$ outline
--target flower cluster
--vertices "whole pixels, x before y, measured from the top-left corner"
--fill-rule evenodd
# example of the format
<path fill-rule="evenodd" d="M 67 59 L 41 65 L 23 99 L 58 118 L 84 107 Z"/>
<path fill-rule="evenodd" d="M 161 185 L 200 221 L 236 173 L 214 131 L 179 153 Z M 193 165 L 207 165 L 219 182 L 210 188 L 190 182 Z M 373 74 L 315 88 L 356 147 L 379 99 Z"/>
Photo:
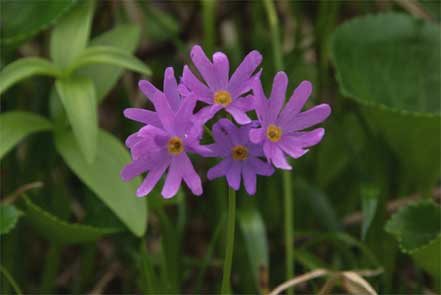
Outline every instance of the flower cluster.
<path fill-rule="evenodd" d="M 283 72 L 276 73 L 270 96 L 266 97 L 260 80 L 261 70 L 256 71 L 263 59 L 259 52 L 253 51 L 248 54 L 230 77 L 229 61 L 225 54 L 216 51 L 211 62 L 207 57 L 200 46 L 194 46 L 191 51 L 191 59 L 203 80 L 201 81 L 185 64 L 179 85 L 170 66 L 165 72 L 162 92 L 149 82 L 144 80 L 139 82 L 140 90 L 152 101 L 155 111 L 136 108 L 128 108 L 123 112 L 126 117 L 146 125 L 127 138 L 126 145 L 130 150 L 133 161 L 126 166 L 121 173 L 122 180 L 127 181 L 147 171 L 147 175 L 137 191 L 137 195 L 141 197 L 149 194 L 167 170 L 162 192 L 163 198 L 171 198 L 176 194 L 183 180 L 194 195 L 201 195 L 203 191 L 200 177 L 187 154 L 194 154 L 204 157 L 223 158 L 218 164 L 208 170 L 207 176 L 209 180 L 225 176 L 230 187 L 238 191 L 242 177 L 247 194 L 256 194 L 256 175 L 271 176 L 274 172 L 274 167 L 287 170 L 291 169 L 286 157 L 298 158 L 304 155 L 310 147 L 320 142 L 324 135 L 324 128 L 303 131 L 323 121 L 330 115 L 331 110 L 328 104 L 321 104 L 301 113 L 301 111 L 312 91 L 311 82 L 303 81 L 296 89 L 284 107 L 288 82 L 287 75 Z M 223 109 L 240 126 L 236 126 L 230 119 L 221 118 L 212 127 L 213 144 L 201 145 L 201 139 L 204 132 L 204 125 Z M 255 110 L 258 120 L 252 120 L 247 113 Z M 206 104 L 196 112 L 195 109 L 198 100 Z"/>

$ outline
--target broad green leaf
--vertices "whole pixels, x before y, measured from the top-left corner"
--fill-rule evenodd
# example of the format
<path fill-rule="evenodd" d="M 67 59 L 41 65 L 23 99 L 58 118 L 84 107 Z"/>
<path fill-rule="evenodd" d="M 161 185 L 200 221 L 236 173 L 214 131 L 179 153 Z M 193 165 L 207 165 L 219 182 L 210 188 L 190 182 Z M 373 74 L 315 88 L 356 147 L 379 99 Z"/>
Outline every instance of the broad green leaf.
<path fill-rule="evenodd" d="M 269 264 L 269 253 L 267 240 L 265 226 L 259 211 L 255 208 L 249 207 L 238 209 L 238 223 L 243 236 L 250 263 L 251 263 L 251 271 L 255 282 L 256 288 L 262 292 L 265 292 L 261 288 L 261 282 L 268 282 Z"/>
<path fill-rule="evenodd" d="M 115 26 L 115 28 L 98 36 L 90 42 L 91 46 L 113 46 L 125 51 L 129 54 L 133 53 L 139 42 L 140 36 L 140 31 L 137 26 L 128 24 Z M 93 80 L 96 90 L 97 103 L 98 102 L 102 101 L 112 88 L 120 77 L 123 70 L 121 67 L 103 64 L 94 64 L 79 69 L 78 73 Z"/>
<path fill-rule="evenodd" d="M 55 65 L 48 61 L 44 59 L 36 57 L 29 57 L 27 58 L 22 58 L 18 60 L 7 65 L 0 73 L 0 95 L 7 90 L 7 89 L 21 80 L 28 78 L 35 75 L 44 75 L 57 77 L 60 73 L 59 69 Z"/>
<path fill-rule="evenodd" d="M 63 68 L 69 65 L 75 57 L 79 55 L 86 47 L 89 38 L 95 3 L 93 0 L 86 0 L 84 1 L 80 1 L 68 14 L 64 15 L 52 32 L 50 43 L 50 55 L 53 61 L 58 65 Z"/>
<path fill-rule="evenodd" d="M 399 242 L 402 251 L 411 255 L 418 264 L 435 277 L 439 277 L 441 273 L 441 255 L 440 251 L 441 231 L 441 207 L 430 201 L 420 201 L 420 202 L 409 205 L 401 209 L 391 217 L 384 229 L 395 236 Z"/>
<path fill-rule="evenodd" d="M 440 135 L 441 131 L 440 100 L 441 89 L 440 84 L 440 43 L 441 34 L 439 26 L 404 14 L 388 13 L 354 19 L 340 26 L 334 34 L 332 47 L 333 57 L 337 72 L 337 77 L 342 94 L 356 101 L 360 106 L 367 121 L 376 132 L 381 133 L 387 142 L 402 161 L 403 169 L 409 180 L 414 182 L 418 189 L 427 189 L 440 174 Z M 420 148 L 424 146 L 424 153 Z"/>
<path fill-rule="evenodd" d="M 363 183 L 361 187 L 362 209 L 363 214 L 362 227 L 362 240 L 364 240 L 366 236 L 368 230 L 375 216 L 379 199 L 380 191 L 379 187 L 373 184 L 367 183 Z"/>
<path fill-rule="evenodd" d="M 441 207 L 429 201 L 420 201 L 420 202 L 409 205 L 395 213 L 387 223 L 385 227 L 386 231 L 394 235 L 398 238 L 402 250 L 407 253 L 411 253 L 421 247 L 426 245 L 438 237 L 441 233 L 441 225 L 439 221 L 441 220 Z"/>
<path fill-rule="evenodd" d="M 28 112 L 13 111 L 0 114 L 0 131 L 1 135 L 0 146 L 0 159 L 23 138 L 35 132 L 45 131 L 52 129 L 51 123 L 45 118 L 35 114 Z"/>
<path fill-rule="evenodd" d="M 129 154 L 122 144 L 113 136 L 101 130 L 98 134 L 98 151 L 96 159 L 93 163 L 88 163 L 83 155 L 79 150 L 78 145 L 72 133 L 60 134 L 56 137 L 56 148 L 67 164 L 80 179 L 105 203 L 126 226 L 137 236 L 142 236 L 146 229 L 147 211 L 146 200 L 141 198 L 136 198 L 136 188 L 140 184 L 139 178 L 129 183 L 122 182 L 119 175 L 123 167 L 131 161 Z"/>
<path fill-rule="evenodd" d="M 97 107 L 95 96 L 95 91 L 93 83 L 90 79 L 82 77 L 69 77 L 71 78 L 59 79 L 56 82 L 56 89 L 66 112 L 80 148 L 87 161 L 91 162 L 95 159 L 96 151 L 97 134 L 98 130 Z"/>
<path fill-rule="evenodd" d="M 57 22 L 61 15 L 65 14 L 70 9 L 77 0 L 47 0 L 43 1 L 2 1 L 1 10 L 2 8 L 2 19 L 0 20 L 2 29 L 2 33 L 0 38 L 0 42 L 7 46 L 13 46 L 30 38 L 39 32 L 47 28 Z"/>
<path fill-rule="evenodd" d="M 151 73 L 150 69 L 141 61 L 136 58 L 126 51 L 122 49 L 116 47 L 106 46 L 93 46 L 84 50 L 73 62 L 67 71 L 71 71 L 86 65 L 95 64 L 104 64 L 117 66 L 123 68 L 129 69 L 146 75 L 150 75 Z"/>
<path fill-rule="evenodd" d="M 101 228 L 78 223 L 70 223 L 59 218 L 38 206 L 29 199 L 30 198 L 25 197 L 26 218 L 29 220 L 31 225 L 35 228 L 50 241 L 62 244 L 70 244 L 94 241 L 106 235 L 112 234 L 121 231 L 121 229 L 115 228 Z"/>
<path fill-rule="evenodd" d="M 18 210 L 15 206 L 11 205 L 8 205 L 0 204 L 0 235 L 9 233 L 15 226 L 18 220 L 22 214 L 22 212 Z"/>

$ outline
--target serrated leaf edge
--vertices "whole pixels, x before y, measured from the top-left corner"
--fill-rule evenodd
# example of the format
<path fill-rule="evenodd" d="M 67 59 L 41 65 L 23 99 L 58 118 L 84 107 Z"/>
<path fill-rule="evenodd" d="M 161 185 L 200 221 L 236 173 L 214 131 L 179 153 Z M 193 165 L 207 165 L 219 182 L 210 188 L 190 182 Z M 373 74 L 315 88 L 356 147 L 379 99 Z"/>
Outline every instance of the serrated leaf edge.
<path fill-rule="evenodd" d="M 334 49 L 335 39 L 336 33 L 340 30 L 354 23 L 365 21 L 367 19 L 386 16 L 403 16 L 410 17 L 418 21 L 418 18 L 404 13 L 392 12 L 384 13 L 370 14 L 354 18 L 347 21 L 340 25 L 333 33 L 331 37 L 331 60 L 334 66 L 335 70 L 336 79 L 339 85 L 339 88 L 342 95 L 362 105 L 374 108 L 383 111 L 395 113 L 406 116 L 410 116 L 422 118 L 430 118 L 441 119 L 441 113 L 417 112 L 406 110 L 399 109 L 395 107 L 388 106 L 382 103 L 364 100 L 359 98 L 352 94 L 346 89 L 344 84 L 342 80 L 341 73 L 337 65 Z"/>
<path fill-rule="evenodd" d="M 425 200 L 421 201 L 416 201 L 407 205 L 407 206 L 400 208 L 387 222 L 384 228 L 386 232 L 396 237 L 399 245 L 399 247 L 402 252 L 410 255 L 415 253 L 431 245 L 441 238 L 441 231 L 439 232 L 437 236 L 425 244 L 421 246 L 411 250 L 405 249 L 402 244 L 402 237 L 400 234 L 387 230 L 388 224 L 395 218 L 405 210 L 407 210 L 412 207 L 417 207 L 423 205 L 429 205 L 431 204 L 437 206 L 436 204 L 431 201 Z"/>
<path fill-rule="evenodd" d="M 0 235 L 4 235 L 9 233 L 12 229 L 14 229 L 20 218 L 23 214 L 23 212 L 14 206 L 12 205 L 15 209 L 17 212 L 16 218 L 14 220 L 9 226 L 5 228 L 5 231 L 0 234 Z"/>

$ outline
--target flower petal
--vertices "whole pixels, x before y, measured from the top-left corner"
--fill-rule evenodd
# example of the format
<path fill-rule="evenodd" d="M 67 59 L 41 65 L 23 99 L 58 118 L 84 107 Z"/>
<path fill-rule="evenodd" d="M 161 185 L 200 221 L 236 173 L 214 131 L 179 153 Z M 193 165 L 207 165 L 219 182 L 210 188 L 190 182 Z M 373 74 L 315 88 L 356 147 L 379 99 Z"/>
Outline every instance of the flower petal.
<path fill-rule="evenodd" d="M 232 164 L 233 160 L 230 158 L 226 158 L 219 163 L 208 170 L 207 174 L 207 178 L 210 180 L 211 180 L 224 176 L 226 176 L 227 172 Z"/>
<path fill-rule="evenodd" d="M 248 161 L 249 163 L 249 165 L 251 165 L 256 173 L 256 174 L 264 176 L 271 176 L 275 171 L 272 165 L 266 162 L 264 162 L 258 158 L 253 158 Z"/>
<path fill-rule="evenodd" d="M 308 149 L 304 149 L 301 147 L 295 144 L 295 142 L 293 145 L 293 141 L 288 138 L 288 136 L 286 136 L 281 139 L 279 143 L 279 147 L 287 154 L 293 158 L 297 159 L 301 157 L 309 151 Z"/>
<path fill-rule="evenodd" d="M 173 197 L 178 191 L 180 187 L 182 180 L 182 176 L 183 168 L 184 168 L 180 160 L 181 159 L 181 155 L 177 155 L 179 156 L 172 156 L 166 179 L 163 188 L 161 192 L 162 196 L 167 199 Z"/>
<path fill-rule="evenodd" d="M 123 181 L 128 181 L 141 174 L 149 170 L 149 165 L 150 161 L 147 159 L 138 159 L 126 165 L 121 172 L 120 175 Z"/>
<path fill-rule="evenodd" d="M 178 87 L 173 68 L 169 67 L 165 70 L 163 87 L 164 89 L 164 93 L 168 100 L 171 108 L 172 108 L 172 110 L 176 112 L 180 104 L 180 98 L 178 92 Z"/>
<path fill-rule="evenodd" d="M 202 194 L 203 191 L 202 188 L 201 178 L 200 177 L 195 170 L 188 156 L 184 153 L 182 153 L 179 157 L 180 164 L 182 171 L 183 178 L 185 182 L 192 192 L 193 194 L 198 196 Z"/>
<path fill-rule="evenodd" d="M 331 112 L 331 107 L 327 104 L 321 104 L 306 111 L 293 116 L 286 121 L 281 121 L 280 125 L 284 131 L 289 132 L 301 130 L 311 127 L 324 121 L 329 116 Z"/>
<path fill-rule="evenodd" d="M 152 101 L 153 98 L 156 92 L 159 92 L 159 90 L 152 84 L 148 81 L 146 80 L 140 80 L 138 83 L 138 85 L 140 89 L 146 97 Z"/>
<path fill-rule="evenodd" d="M 302 81 L 296 88 L 290 98 L 280 116 L 280 120 L 285 121 L 289 118 L 298 113 L 299 113 L 308 99 L 312 92 L 312 86 L 311 82 L 307 81 Z"/>
<path fill-rule="evenodd" d="M 175 134 L 174 125 L 174 119 L 175 115 L 170 106 L 166 97 L 163 93 L 159 91 L 155 93 L 153 101 L 158 117 L 161 122 L 164 129 L 171 134 Z"/>
<path fill-rule="evenodd" d="M 256 144 L 258 144 L 264 140 L 265 136 L 265 129 L 263 128 L 252 128 L 249 133 L 249 137 L 250 141 Z"/>
<path fill-rule="evenodd" d="M 256 174 L 253 168 L 247 160 L 243 165 L 242 173 L 245 189 L 249 195 L 254 195 L 256 192 Z"/>
<path fill-rule="evenodd" d="M 236 92 L 241 86 L 245 82 L 250 78 L 252 74 L 260 64 L 262 60 L 262 55 L 258 51 L 254 50 L 247 55 L 241 63 L 233 74 L 231 78 L 228 86 L 228 90 L 231 93 Z"/>
<path fill-rule="evenodd" d="M 162 163 L 158 163 L 160 164 L 152 167 L 143 182 L 138 188 L 136 193 L 138 197 L 140 197 L 148 195 L 160 179 L 163 174 L 168 166 L 170 162 L 170 159 L 163 159 Z"/>
<path fill-rule="evenodd" d="M 195 119 L 199 121 L 200 121 L 201 124 L 205 124 L 208 121 L 213 118 L 216 113 L 223 108 L 223 106 L 216 104 L 215 104 L 208 106 L 204 107 L 198 111 L 195 115 Z"/>
<path fill-rule="evenodd" d="M 225 146 L 227 148 L 231 148 L 233 145 L 238 144 L 239 136 L 237 136 L 238 130 L 237 132 L 237 127 L 230 121 L 226 119 L 221 119 L 215 124 L 214 124 L 212 129 L 213 137 L 216 143 L 217 144 Z"/>
<path fill-rule="evenodd" d="M 224 53 L 220 52 L 217 52 L 213 54 L 213 63 L 215 71 L 217 78 L 217 88 L 220 89 L 226 89 L 227 87 L 228 82 L 229 78 L 229 61 L 227 57 Z"/>
<path fill-rule="evenodd" d="M 162 125 L 158 117 L 156 112 L 150 111 L 145 109 L 135 108 L 126 108 L 123 113 L 126 118 L 142 123 L 147 124 L 153 125 L 157 127 L 162 127 Z"/>
<path fill-rule="evenodd" d="M 251 120 L 247 114 L 244 111 L 237 108 L 233 106 L 228 106 L 226 109 L 227 112 L 231 114 L 235 121 L 239 124 L 244 125 L 242 124 L 247 124 L 251 122 Z"/>
<path fill-rule="evenodd" d="M 292 168 L 287 162 L 285 157 L 283 153 L 280 149 L 276 144 L 269 141 L 265 141 L 263 147 L 265 155 L 269 161 L 274 164 L 274 166 L 278 168 L 287 170 L 291 170 Z"/>
<path fill-rule="evenodd" d="M 255 107 L 254 96 L 250 95 L 246 95 L 248 96 L 238 98 L 230 105 L 245 112 L 255 109 Z"/>
<path fill-rule="evenodd" d="M 262 124 L 267 121 L 268 103 L 267 99 L 263 90 L 262 84 L 260 80 L 257 80 L 253 82 L 253 88 L 254 98 L 255 108 L 258 119 L 261 123 Z"/>
<path fill-rule="evenodd" d="M 228 183 L 230 187 L 237 191 L 240 187 L 241 173 L 242 168 L 241 161 L 238 161 L 232 160 L 232 163 L 229 168 L 226 174 L 227 180 Z"/>
<path fill-rule="evenodd" d="M 207 103 L 213 103 L 213 92 L 193 74 L 187 65 L 184 66 L 184 67 L 182 79 L 181 78 L 182 83 L 186 86 L 186 88 L 196 96 L 196 99 L 203 101 Z"/>
<path fill-rule="evenodd" d="M 288 83 L 288 78 L 286 74 L 282 71 L 277 73 L 275 77 L 274 77 L 272 89 L 269 101 L 269 105 L 270 119 L 271 121 L 276 119 L 283 105 L 285 100 L 287 87 Z"/>
<path fill-rule="evenodd" d="M 192 49 L 190 54 L 193 62 L 196 67 L 204 80 L 206 81 L 209 87 L 213 90 L 217 90 L 217 79 L 216 75 L 214 71 L 214 67 L 202 49 L 200 45 L 195 45 Z"/>

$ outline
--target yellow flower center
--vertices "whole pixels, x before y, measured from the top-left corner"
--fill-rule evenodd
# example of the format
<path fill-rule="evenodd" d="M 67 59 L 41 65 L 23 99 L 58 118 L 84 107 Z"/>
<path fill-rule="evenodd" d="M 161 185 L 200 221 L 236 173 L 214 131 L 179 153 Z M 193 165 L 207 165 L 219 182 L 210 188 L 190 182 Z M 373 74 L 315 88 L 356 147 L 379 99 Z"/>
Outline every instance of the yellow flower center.
<path fill-rule="evenodd" d="M 273 142 L 277 142 L 281 139 L 282 133 L 282 129 L 276 125 L 270 124 L 267 129 L 266 134 L 269 140 L 270 140 Z"/>
<path fill-rule="evenodd" d="M 232 156 L 234 160 L 246 160 L 248 157 L 248 150 L 245 146 L 241 145 L 237 145 L 232 148 Z"/>
<path fill-rule="evenodd" d="M 184 151 L 184 146 L 182 141 L 179 137 L 175 136 L 169 139 L 167 146 L 168 152 L 173 155 L 177 155 Z"/>
<path fill-rule="evenodd" d="M 222 90 L 215 92 L 214 96 L 214 100 L 215 104 L 219 104 L 225 106 L 229 105 L 232 101 L 232 99 L 231 95 L 228 91 Z"/>

